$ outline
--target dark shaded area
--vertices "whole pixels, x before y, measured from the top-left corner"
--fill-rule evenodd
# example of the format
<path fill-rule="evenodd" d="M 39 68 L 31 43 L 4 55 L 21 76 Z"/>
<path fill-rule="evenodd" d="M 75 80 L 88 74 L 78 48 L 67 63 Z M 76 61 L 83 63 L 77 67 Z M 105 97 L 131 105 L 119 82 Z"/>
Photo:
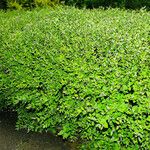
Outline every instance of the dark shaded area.
<path fill-rule="evenodd" d="M 144 7 L 149 10 L 150 8 L 150 1 L 148 0 L 65 0 L 65 4 L 69 5 L 73 5 L 81 8 L 84 7 L 91 9 L 101 7 L 101 6 L 105 8 L 111 7 L 115 8 L 116 7 L 130 9 L 139 9 L 143 7 Z"/>
<path fill-rule="evenodd" d="M 3 150 L 14 150 L 18 149 L 29 150 L 71 150 L 71 149 L 73 150 L 69 144 L 64 141 L 60 138 L 55 136 L 50 133 L 37 133 L 33 132 L 27 133 L 27 131 L 26 130 L 22 130 L 16 131 L 15 128 L 15 124 L 17 119 L 17 115 L 15 112 L 5 111 L 0 111 L 0 149 Z"/>
<path fill-rule="evenodd" d="M 7 9 L 7 1 L 5 0 L 0 0 L 0 9 Z"/>
<path fill-rule="evenodd" d="M 81 8 L 85 7 L 89 9 L 97 8 L 102 7 L 106 8 L 111 7 L 115 8 L 116 7 L 130 9 L 139 9 L 143 7 L 147 9 L 148 11 L 150 8 L 150 1 L 148 0 L 60 0 L 59 2 L 68 5 L 75 6 Z M 36 5 L 34 1 L 32 0 L 16 0 L 15 2 L 24 7 L 25 8 L 33 9 Z M 6 9 L 10 2 L 14 2 L 13 0 L 7 1 L 9 0 L 1 0 L 0 3 L 0 9 Z M 57 4 L 58 4 L 58 1 L 59 0 L 49 0 L 48 4 L 47 2 L 44 4 L 49 5 L 52 1 L 52 3 Z M 16 9 L 16 7 L 13 8 Z M 13 9 L 12 7 L 11 9 Z"/>

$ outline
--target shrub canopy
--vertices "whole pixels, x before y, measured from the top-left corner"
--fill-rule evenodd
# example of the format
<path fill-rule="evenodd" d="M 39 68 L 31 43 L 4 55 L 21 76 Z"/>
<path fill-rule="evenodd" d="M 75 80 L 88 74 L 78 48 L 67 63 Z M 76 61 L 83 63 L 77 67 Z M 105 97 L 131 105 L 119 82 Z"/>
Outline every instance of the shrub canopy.
<path fill-rule="evenodd" d="M 11 106 L 17 111 L 18 115 L 17 127 L 35 131 L 41 131 L 45 130 L 57 133 L 65 138 L 74 140 L 79 139 L 86 143 L 82 149 L 107 149 L 130 148 L 137 149 L 139 148 L 148 149 L 150 144 L 149 141 L 150 110 L 149 106 L 150 94 L 150 72 L 149 17 L 149 13 L 143 10 L 138 11 L 127 11 L 116 9 L 109 9 L 104 11 L 103 9 L 93 10 L 80 10 L 73 8 L 60 8 L 52 10 L 45 9 L 30 11 L 24 11 L 0 12 L 0 71 L 0 108 Z"/>

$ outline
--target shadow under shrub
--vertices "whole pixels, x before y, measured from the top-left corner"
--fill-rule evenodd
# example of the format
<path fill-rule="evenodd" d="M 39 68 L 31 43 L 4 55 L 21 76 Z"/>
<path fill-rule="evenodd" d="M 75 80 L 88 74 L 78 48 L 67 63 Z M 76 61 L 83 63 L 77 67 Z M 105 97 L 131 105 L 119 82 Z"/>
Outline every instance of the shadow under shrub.
<path fill-rule="evenodd" d="M 150 73 L 149 66 L 150 62 L 149 39 L 149 13 L 141 9 L 139 12 L 133 11 L 127 11 L 116 9 L 110 9 L 105 11 L 100 9 L 96 10 L 80 10 L 72 8 L 60 8 L 51 10 L 46 9 L 30 11 L 24 11 L 0 12 L 1 23 L 0 26 L 0 55 L 1 59 L 0 86 L 2 92 L 1 96 L 0 107 L 8 105 L 13 107 L 18 112 L 18 118 L 17 127 L 35 131 L 43 131 L 41 130 L 51 131 L 62 136 L 67 139 L 74 140 L 81 139 L 84 144 L 82 148 L 95 150 L 98 149 L 149 149 L 149 125 L 150 119 L 149 115 L 150 111 L 149 107 L 150 87 Z"/>

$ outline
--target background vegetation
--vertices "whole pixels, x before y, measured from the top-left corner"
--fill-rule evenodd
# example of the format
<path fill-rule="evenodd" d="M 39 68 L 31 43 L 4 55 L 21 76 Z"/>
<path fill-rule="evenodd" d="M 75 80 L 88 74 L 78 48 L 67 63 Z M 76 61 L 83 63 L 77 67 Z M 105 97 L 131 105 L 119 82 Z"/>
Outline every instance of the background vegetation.
<path fill-rule="evenodd" d="M 82 148 L 87 150 L 112 149 L 149 149 L 150 109 L 149 101 L 150 95 L 150 39 L 149 32 L 150 30 L 149 13 L 144 10 L 136 11 L 128 11 L 116 9 L 80 10 L 74 8 L 61 7 L 53 9 L 45 9 L 29 11 L 20 11 L 0 12 L 0 82 L 0 108 L 11 107 L 18 112 L 18 118 L 17 127 L 35 131 L 51 131 L 66 138 L 74 141 L 78 139 L 83 142 Z"/>
<path fill-rule="evenodd" d="M 88 8 L 97 8 L 101 6 L 106 7 L 104 8 L 111 7 L 118 7 L 132 9 L 138 9 L 144 7 L 148 9 L 150 9 L 150 1 L 148 0 L 1 0 L 0 4 L 0 8 L 8 9 L 6 8 L 15 9 L 21 9 L 22 7 L 26 8 L 30 8 L 47 6 L 54 6 L 61 3 L 66 3 L 64 4 L 75 6 L 81 8 L 85 7 Z"/>
<path fill-rule="evenodd" d="M 101 6 L 106 7 L 104 8 L 111 7 L 118 7 L 131 9 L 135 9 L 143 7 L 147 7 L 149 10 L 150 6 L 150 1 L 146 0 L 65 0 L 65 3 L 70 5 L 74 5 L 80 7 L 93 8 L 97 8 Z"/>
<path fill-rule="evenodd" d="M 19 9 L 26 8 L 30 9 L 29 8 L 31 9 L 37 7 L 45 7 L 50 6 L 52 7 L 58 4 L 59 4 L 59 0 L 1 0 L 0 5 L 1 7 L 0 8 L 6 9 L 10 8 L 8 9 Z"/>

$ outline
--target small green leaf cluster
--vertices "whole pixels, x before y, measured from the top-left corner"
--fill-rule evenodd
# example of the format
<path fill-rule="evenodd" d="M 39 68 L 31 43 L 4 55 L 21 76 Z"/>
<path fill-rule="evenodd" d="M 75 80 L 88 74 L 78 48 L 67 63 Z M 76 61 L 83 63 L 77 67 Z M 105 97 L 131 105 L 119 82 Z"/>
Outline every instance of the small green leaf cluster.
<path fill-rule="evenodd" d="M 48 6 L 53 7 L 60 2 L 58 1 L 60 0 L 1 0 L 0 5 L 0 9 L 8 9 L 12 10 L 14 9 L 21 10 L 23 8 L 29 9 L 29 8 L 31 9 L 37 7 L 50 7 Z"/>
<path fill-rule="evenodd" d="M 115 9 L 80 10 L 66 7 L 62 8 L 46 9 L 28 11 L 22 11 L 0 12 L 0 93 L 0 108 L 10 106 L 17 111 L 18 115 L 17 128 L 25 128 L 31 131 L 50 131 L 72 141 L 79 140 L 83 142 L 82 148 L 95 150 L 104 149 L 149 149 L 150 123 L 150 119 L 149 115 L 150 111 L 150 39 L 149 12 L 142 10 L 138 11 L 131 11 Z"/>

